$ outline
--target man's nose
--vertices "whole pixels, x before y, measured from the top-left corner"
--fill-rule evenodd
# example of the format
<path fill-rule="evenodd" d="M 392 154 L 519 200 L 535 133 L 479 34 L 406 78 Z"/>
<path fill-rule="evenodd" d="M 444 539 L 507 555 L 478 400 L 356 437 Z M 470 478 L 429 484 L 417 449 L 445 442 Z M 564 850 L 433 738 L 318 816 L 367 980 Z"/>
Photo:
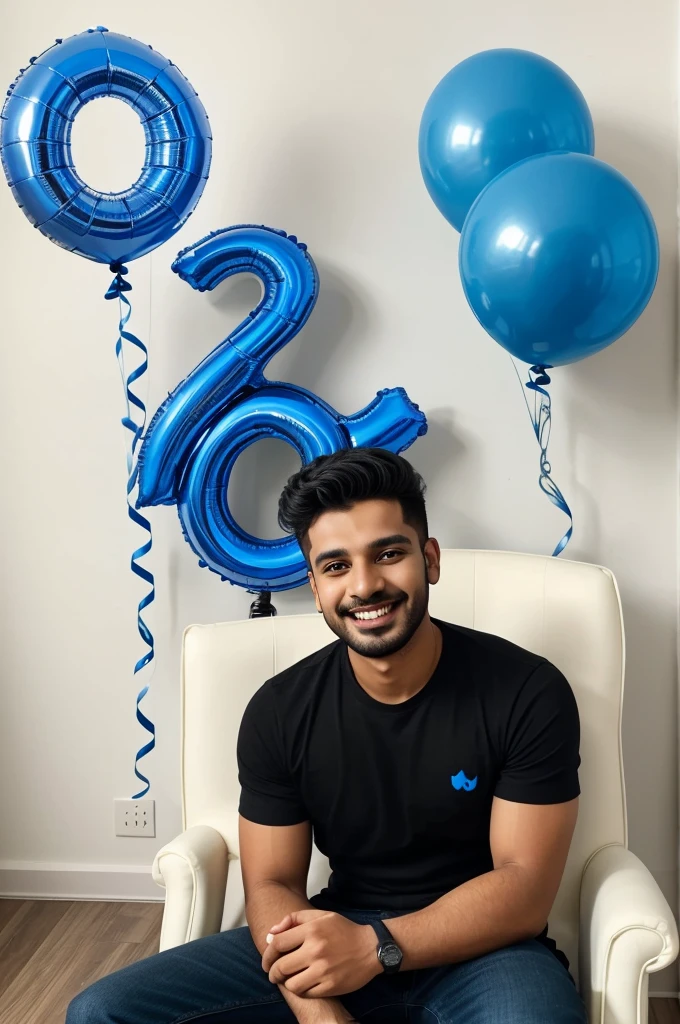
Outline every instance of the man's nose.
<path fill-rule="evenodd" d="M 385 588 L 385 583 L 379 568 L 376 564 L 354 564 L 349 585 L 349 589 L 353 598 L 358 598 L 367 604 L 373 596 L 378 599 Z"/>

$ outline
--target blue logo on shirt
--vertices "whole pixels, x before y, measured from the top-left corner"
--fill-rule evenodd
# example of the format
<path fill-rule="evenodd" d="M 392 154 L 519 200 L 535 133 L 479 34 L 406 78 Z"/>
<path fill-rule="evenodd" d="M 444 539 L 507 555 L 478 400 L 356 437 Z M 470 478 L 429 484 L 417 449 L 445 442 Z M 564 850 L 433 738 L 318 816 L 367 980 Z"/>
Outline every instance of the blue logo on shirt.
<path fill-rule="evenodd" d="M 456 790 L 464 789 L 466 791 L 473 791 L 477 785 L 478 777 L 469 780 L 461 769 L 457 775 L 451 777 L 451 783 Z"/>

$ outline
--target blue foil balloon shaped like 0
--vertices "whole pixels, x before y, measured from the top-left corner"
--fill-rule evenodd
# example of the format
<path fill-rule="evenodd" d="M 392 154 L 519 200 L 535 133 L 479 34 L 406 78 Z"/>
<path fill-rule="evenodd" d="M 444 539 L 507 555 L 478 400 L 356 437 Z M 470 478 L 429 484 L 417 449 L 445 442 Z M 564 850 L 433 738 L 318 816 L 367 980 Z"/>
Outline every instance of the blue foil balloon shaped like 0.
<path fill-rule="evenodd" d="M 304 463 L 344 447 L 371 446 L 402 452 L 427 430 L 426 418 L 401 387 L 382 391 L 367 407 L 352 416 L 340 415 L 319 397 L 293 384 L 267 381 L 263 370 L 274 355 L 298 333 L 312 312 L 318 293 L 317 271 L 305 245 L 292 236 L 263 226 L 241 225 L 215 232 L 180 253 L 172 268 L 182 279 L 199 291 L 211 290 L 229 276 L 244 272 L 257 275 L 265 291 L 258 307 L 182 381 L 154 415 L 140 449 L 138 507 L 176 503 L 186 539 L 204 564 L 228 581 L 253 590 L 281 591 L 301 585 L 307 581 L 307 566 L 294 536 L 268 540 L 253 537 L 234 520 L 227 502 L 229 478 L 237 457 L 250 445 L 264 438 L 275 438 L 291 444 Z"/>
<path fill-rule="evenodd" d="M 140 257 L 170 238 L 189 216 L 201 196 L 209 171 L 212 141 L 206 112 L 193 87 L 172 62 L 141 42 L 100 27 L 58 41 L 24 68 L 10 88 L 0 118 L 0 154 L 7 179 L 17 202 L 31 223 L 59 246 L 101 263 L 120 263 Z M 79 176 L 72 160 L 70 139 L 73 121 L 84 104 L 100 97 L 115 97 L 129 104 L 141 119 L 146 141 L 145 158 L 140 177 L 128 190 L 105 194 L 88 186 Z"/>
<path fill-rule="evenodd" d="M 505 48 L 482 51 L 460 62 L 439 82 L 429 99 L 422 115 L 419 134 L 419 155 L 422 174 L 430 196 L 444 217 L 460 232 L 471 204 L 486 185 L 509 166 L 532 155 L 561 150 L 592 154 L 594 150 L 594 135 L 592 119 L 583 95 L 571 78 L 554 63 L 531 51 Z"/>

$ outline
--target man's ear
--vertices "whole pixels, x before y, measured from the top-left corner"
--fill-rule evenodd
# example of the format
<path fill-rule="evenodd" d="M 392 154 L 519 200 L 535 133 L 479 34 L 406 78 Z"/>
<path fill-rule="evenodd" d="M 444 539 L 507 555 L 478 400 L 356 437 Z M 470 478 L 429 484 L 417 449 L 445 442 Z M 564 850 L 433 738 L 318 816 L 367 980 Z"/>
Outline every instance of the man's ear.
<path fill-rule="evenodd" d="M 432 585 L 436 584 L 439 580 L 440 576 L 440 546 L 435 538 L 429 538 L 424 546 L 423 551 L 426 567 L 428 582 Z"/>
<path fill-rule="evenodd" d="M 310 569 L 308 572 L 308 577 L 309 581 L 315 600 L 317 611 L 321 614 L 322 610 L 319 598 L 313 573 Z"/>

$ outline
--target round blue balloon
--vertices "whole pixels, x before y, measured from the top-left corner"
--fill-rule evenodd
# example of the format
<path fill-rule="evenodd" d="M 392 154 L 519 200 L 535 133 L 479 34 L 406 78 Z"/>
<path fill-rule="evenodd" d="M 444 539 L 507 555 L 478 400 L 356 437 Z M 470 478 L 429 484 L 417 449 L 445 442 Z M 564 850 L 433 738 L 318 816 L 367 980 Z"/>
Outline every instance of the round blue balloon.
<path fill-rule="evenodd" d="M 623 334 L 637 320 L 653 293 L 658 272 L 659 252 L 655 224 L 645 201 L 627 179 L 611 166 L 588 155 L 556 153 L 532 157 L 506 170 L 487 186 L 470 210 L 462 232 L 459 253 L 460 273 L 468 303 L 485 330 L 515 357 L 535 365 L 556 366 L 577 361 L 598 352 Z"/>
<path fill-rule="evenodd" d="M 441 213 L 459 232 L 472 203 L 486 185 L 506 168 L 532 155 L 561 150 L 592 154 L 595 148 L 592 119 L 583 95 L 570 77 L 556 65 L 538 54 L 518 49 L 492 49 L 475 54 L 455 66 L 439 83 L 427 102 L 420 125 L 419 140 L 420 166 L 428 192 Z"/>
<path fill-rule="evenodd" d="M 10 88 L 0 119 L 0 155 L 7 180 L 18 203 L 31 223 L 56 244 L 90 259 L 105 263 L 130 261 L 154 249 L 177 232 L 199 200 L 208 175 L 211 155 L 211 134 L 205 109 L 189 82 L 171 62 L 144 43 L 99 27 L 59 41 L 28 64 Z M 70 140 L 73 121 L 85 102 L 108 96 L 125 101 L 140 116 L 146 139 L 145 161 L 139 178 L 128 190 L 106 194 L 90 187 L 79 177 L 72 160 Z"/>

